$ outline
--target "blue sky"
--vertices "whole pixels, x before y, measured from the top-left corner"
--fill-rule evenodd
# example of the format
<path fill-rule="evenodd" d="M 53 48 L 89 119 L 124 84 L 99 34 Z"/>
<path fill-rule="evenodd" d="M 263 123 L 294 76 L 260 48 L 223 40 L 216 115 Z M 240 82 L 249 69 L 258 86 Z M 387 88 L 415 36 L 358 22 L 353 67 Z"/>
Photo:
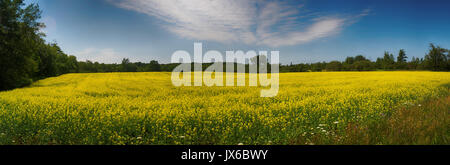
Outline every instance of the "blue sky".
<path fill-rule="evenodd" d="M 182 1 L 170 0 L 26 0 L 27 3 L 38 3 L 43 11 L 42 20 L 48 27 L 42 30 L 47 34 L 46 40 L 50 42 L 56 41 L 66 53 L 77 56 L 79 60 L 88 60 L 110 63 L 119 63 L 122 58 L 126 57 L 133 61 L 147 62 L 151 60 L 157 60 L 163 63 L 168 63 L 173 52 L 177 50 L 185 50 L 193 53 L 193 42 L 203 42 L 203 50 L 220 50 L 223 54 L 227 50 L 268 50 L 280 50 L 280 62 L 285 64 L 290 63 L 305 63 L 322 61 L 343 60 L 348 56 L 363 55 L 373 60 L 382 56 L 384 51 L 389 51 L 395 54 L 402 48 L 406 50 L 408 57 L 423 57 L 431 42 L 450 49 L 450 1 L 442 0 L 339 0 L 257 1 L 236 0 L 226 1 L 217 0 L 213 1 L 197 0 Z"/>

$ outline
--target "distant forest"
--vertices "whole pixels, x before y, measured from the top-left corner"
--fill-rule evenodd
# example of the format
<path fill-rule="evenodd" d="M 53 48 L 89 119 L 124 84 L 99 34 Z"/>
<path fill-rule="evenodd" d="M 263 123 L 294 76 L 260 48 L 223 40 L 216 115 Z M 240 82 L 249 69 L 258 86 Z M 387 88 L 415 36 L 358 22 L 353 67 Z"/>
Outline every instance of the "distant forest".
<path fill-rule="evenodd" d="M 384 70 L 388 71 L 397 70 L 419 70 L 442 71 L 450 71 L 450 57 L 449 50 L 430 44 L 429 52 L 425 56 L 425 58 L 418 58 L 412 57 L 411 61 L 407 61 L 408 58 L 406 54 L 405 50 L 401 49 L 395 57 L 392 53 L 385 52 L 383 57 L 377 58 L 377 61 L 371 61 L 361 54 L 353 57 L 348 57 L 343 61 L 318 62 L 314 63 L 286 64 L 280 64 L 280 72 L 310 72 L 333 71 L 369 71 Z M 171 72 L 179 63 L 161 64 L 157 61 L 153 60 L 148 63 L 136 62 L 135 63 L 131 62 L 125 57 L 120 64 L 109 64 L 87 61 L 82 61 L 78 62 L 77 72 L 84 73 L 107 72 Z M 203 71 L 213 63 L 202 63 Z M 244 65 L 242 64 L 234 64 L 235 68 L 239 65 Z M 248 63 L 244 66 L 248 69 Z"/>
<path fill-rule="evenodd" d="M 30 84 L 34 81 L 48 77 L 56 76 L 68 73 L 122 72 L 170 72 L 179 64 L 159 64 L 158 61 L 153 60 L 148 63 L 136 62 L 130 62 L 129 59 L 123 59 L 120 64 L 106 64 L 88 61 L 77 61 L 75 56 L 65 54 L 56 43 L 47 43 L 44 39 L 45 34 L 40 30 L 46 26 L 38 21 L 41 17 L 41 11 L 38 5 L 32 4 L 25 6 L 22 0 L 1 0 L 0 5 L 0 90 L 6 90 L 26 86 Z M 430 43 L 429 52 L 422 58 L 418 58 L 412 57 L 409 62 L 405 50 L 401 50 L 395 55 L 388 52 L 385 52 L 383 57 L 379 58 L 375 61 L 371 61 L 362 55 L 358 55 L 354 57 L 348 57 L 343 61 L 319 62 L 315 63 L 297 64 L 280 65 L 280 72 L 341 71 L 363 71 L 386 70 L 421 70 L 444 71 L 450 71 L 450 57 L 449 50 Z M 205 70 L 211 63 L 202 65 Z"/>

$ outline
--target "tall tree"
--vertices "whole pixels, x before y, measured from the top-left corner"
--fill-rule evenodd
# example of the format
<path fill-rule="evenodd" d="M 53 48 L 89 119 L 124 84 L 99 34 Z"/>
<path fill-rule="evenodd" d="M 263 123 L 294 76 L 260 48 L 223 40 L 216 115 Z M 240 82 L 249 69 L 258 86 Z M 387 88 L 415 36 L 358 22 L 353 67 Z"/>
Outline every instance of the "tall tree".
<path fill-rule="evenodd" d="M 397 57 L 396 69 L 406 69 L 406 62 L 407 57 L 404 49 L 400 49 L 399 53 Z"/>
<path fill-rule="evenodd" d="M 387 51 L 385 51 L 384 56 L 382 60 L 382 68 L 385 70 L 389 70 L 395 68 L 393 67 L 395 62 L 393 54 L 391 54 Z"/>
<path fill-rule="evenodd" d="M 354 57 L 354 60 L 355 62 L 360 61 L 367 61 L 368 59 L 362 55 L 358 55 Z"/>
<path fill-rule="evenodd" d="M 37 57 L 36 52 L 38 52 L 38 46 L 41 42 L 41 34 L 38 30 L 44 25 L 37 21 L 41 16 L 41 12 L 39 9 L 38 5 L 32 4 L 25 7 L 23 0 L 1 0 L 0 3 L 0 79 L 0 90 L 10 89 L 27 85 L 32 82 L 34 73 L 38 70 L 38 64 L 36 61 Z"/>
<path fill-rule="evenodd" d="M 431 43 L 430 45 L 429 52 L 426 54 L 424 62 L 425 62 L 425 67 L 432 70 L 437 71 L 447 70 L 447 55 L 445 54 L 447 51 L 447 50 L 442 48 L 439 46 L 435 46 L 435 45 Z"/>
<path fill-rule="evenodd" d="M 338 61 L 332 61 L 326 64 L 326 70 L 329 71 L 341 71 L 342 69 L 342 63 Z"/>
<path fill-rule="evenodd" d="M 354 64 L 352 63 L 356 60 L 355 59 L 354 57 L 347 57 L 345 61 L 346 64 Z"/>
<path fill-rule="evenodd" d="M 136 72 L 137 70 L 137 66 L 135 64 L 131 63 L 129 59 L 127 58 L 123 58 L 122 62 L 120 66 L 120 71 L 125 72 Z"/>
<path fill-rule="evenodd" d="M 161 67 L 159 63 L 157 63 L 159 62 L 155 60 L 151 60 L 148 66 L 147 72 L 148 71 L 161 71 Z"/>
<path fill-rule="evenodd" d="M 400 49 L 399 53 L 397 57 L 397 62 L 399 63 L 403 63 L 407 61 L 405 60 L 409 57 L 407 57 L 404 49 Z"/>
<path fill-rule="evenodd" d="M 445 70 L 450 71 L 450 49 L 447 49 L 447 69 Z"/>

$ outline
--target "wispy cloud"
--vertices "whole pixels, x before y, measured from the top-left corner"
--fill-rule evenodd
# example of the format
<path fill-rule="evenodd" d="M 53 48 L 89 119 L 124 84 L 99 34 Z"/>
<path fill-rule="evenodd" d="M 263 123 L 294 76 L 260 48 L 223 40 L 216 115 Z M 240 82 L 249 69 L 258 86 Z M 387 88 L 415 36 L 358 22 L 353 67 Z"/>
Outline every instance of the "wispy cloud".
<path fill-rule="evenodd" d="M 120 63 L 123 58 L 123 57 L 119 55 L 120 54 L 113 49 L 109 48 L 102 49 L 92 48 L 88 48 L 76 53 L 74 53 L 80 61 L 84 61 L 89 60 L 94 62 L 109 63 Z"/>
<path fill-rule="evenodd" d="M 273 1 L 267 2 L 263 1 L 245 0 L 212 0 L 208 1 L 204 0 L 107 0 L 118 7 L 146 14 L 160 19 L 167 23 L 163 25 L 168 30 L 182 37 L 191 39 L 215 41 L 224 43 L 237 42 L 242 42 L 247 44 L 264 45 L 275 47 L 280 46 L 293 45 L 305 43 L 339 33 L 346 23 L 351 23 L 350 18 L 322 15 L 309 16 L 306 12 L 301 12 L 304 6 L 300 5 L 293 6 L 282 2 Z M 370 11 L 364 11 L 361 15 L 362 17 Z"/>

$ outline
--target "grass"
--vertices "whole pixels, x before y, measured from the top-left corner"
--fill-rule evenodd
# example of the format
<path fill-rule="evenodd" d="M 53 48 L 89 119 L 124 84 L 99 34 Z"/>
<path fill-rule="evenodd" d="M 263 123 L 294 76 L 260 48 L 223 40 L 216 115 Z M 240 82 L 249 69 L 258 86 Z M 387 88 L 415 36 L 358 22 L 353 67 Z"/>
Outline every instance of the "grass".
<path fill-rule="evenodd" d="M 347 145 L 351 144 L 372 145 L 446 145 L 450 144 L 450 135 L 449 131 L 450 121 L 450 96 L 434 99 L 430 99 L 424 102 L 415 105 L 411 105 L 400 108 L 394 113 L 392 115 L 373 123 L 364 125 L 356 123 L 348 123 L 344 136 L 338 137 L 331 139 L 319 134 L 309 139 L 301 138 L 292 140 L 292 144 L 336 144 Z"/>
<path fill-rule="evenodd" d="M 262 87 L 173 87 L 170 78 L 171 73 L 116 73 L 70 74 L 46 79 L 36 82 L 30 87 L 0 92 L 0 144 L 108 144 L 128 145 L 151 144 L 255 144 L 432 144 L 448 144 L 448 85 L 450 81 L 450 73 L 446 72 L 324 72 L 320 73 L 280 73 L 280 89 L 278 95 L 272 98 L 259 98 Z"/>

